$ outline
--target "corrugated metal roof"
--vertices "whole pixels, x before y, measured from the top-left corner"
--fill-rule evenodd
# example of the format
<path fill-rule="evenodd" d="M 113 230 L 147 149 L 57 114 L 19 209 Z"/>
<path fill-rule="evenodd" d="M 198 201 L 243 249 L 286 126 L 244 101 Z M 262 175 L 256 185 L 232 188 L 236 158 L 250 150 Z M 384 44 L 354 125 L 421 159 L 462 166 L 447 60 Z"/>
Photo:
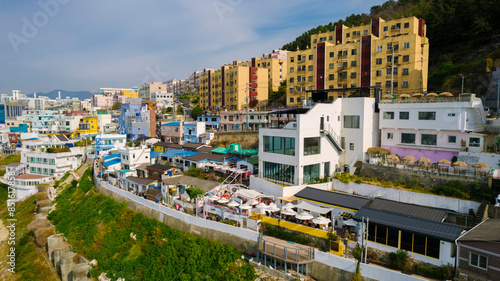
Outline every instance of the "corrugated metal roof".
<path fill-rule="evenodd" d="M 413 204 L 399 202 L 391 200 L 380 198 L 375 198 L 369 203 L 365 207 L 372 209 L 383 211 L 387 211 L 399 214 L 418 218 L 431 221 L 441 222 L 446 218 L 448 214 L 448 210 L 417 205 Z"/>
<path fill-rule="evenodd" d="M 369 218 L 369 222 L 374 223 L 407 231 L 437 238 L 444 241 L 453 242 L 459 237 L 464 228 L 463 226 L 456 225 L 440 222 L 430 221 L 414 217 L 411 217 L 385 211 L 376 210 L 364 207 L 363 206 L 352 218 L 360 222 L 364 216 L 364 218 Z"/>
<path fill-rule="evenodd" d="M 114 165 L 118 164 L 122 161 L 121 160 L 120 158 L 115 158 L 117 159 L 114 159 L 104 162 L 104 166 L 108 167 Z"/>
<path fill-rule="evenodd" d="M 331 205 L 338 206 L 350 209 L 358 210 L 370 201 L 370 199 L 353 195 L 331 191 L 323 190 L 318 189 L 310 187 L 306 187 L 294 195 L 297 197 L 304 199 L 315 201 L 322 203 Z"/>

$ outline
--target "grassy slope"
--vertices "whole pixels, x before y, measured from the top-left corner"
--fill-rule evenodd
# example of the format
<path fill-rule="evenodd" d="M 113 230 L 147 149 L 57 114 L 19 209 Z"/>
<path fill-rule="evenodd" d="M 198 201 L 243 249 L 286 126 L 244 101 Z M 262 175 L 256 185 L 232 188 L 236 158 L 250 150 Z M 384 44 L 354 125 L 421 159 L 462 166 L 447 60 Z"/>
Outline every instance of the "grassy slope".
<path fill-rule="evenodd" d="M 237 260 L 240 254 L 236 249 L 228 245 L 206 239 L 187 233 L 183 233 L 155 220 L 147 218 L 127 208 L 125 204 L 121 204 L 108 197 L 96 193 L 92 186 L 90 169 L 83 176 L 78 188 L 75 181 L 57 197 L 57 209 L 49 214 L 49 218 L 56 227 L 59 232 L 65 233 L 69 243 L 74 246 L 74 250 L 90 259 L 97 259 L 98 265 L 92 272 L 93 276 L 97 276 L 102 272 L 107 272 L 109 277 L 115 278 L 123 277 L 127 280 L 204 280 L 208 279 L 223 280 L 255 280 L 254 268 Z M 136 240 L 130 238 L 131 233 L 136 234 Z"/>

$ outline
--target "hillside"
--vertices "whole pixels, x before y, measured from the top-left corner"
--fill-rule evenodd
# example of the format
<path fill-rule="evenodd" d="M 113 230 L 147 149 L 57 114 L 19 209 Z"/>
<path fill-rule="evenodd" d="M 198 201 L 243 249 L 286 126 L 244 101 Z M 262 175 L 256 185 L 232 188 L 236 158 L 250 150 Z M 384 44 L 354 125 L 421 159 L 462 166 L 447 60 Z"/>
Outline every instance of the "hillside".
<path fill-rule="evenodd" d="M 94 94 L 88 91 L 74 91 L 56 90 L 54 90 L 46 93 L 40 92 L 36 93 L 37 97 L 42 96 L 46 96 L 52 99 L 56 99 L 58 96 L 58 92 L 60 91 L 61 93 L 61 98 L 64 99 L 67 97 L 77 97 L 81 100 L 92 98 L 93 95 Z M 33 97 L 33 94 L 27 94 L 28 97 Z"/>
<path fill-rule="evenodd" d="M 336 25 L 354 26 L 368 24 L 372 18 L 381 18 L 388 20 L 404 17 L 413 16 L 424 19 L 427 26 L 427 34 L 430 44 L 429 80 L 428 85 L 429 91 L 449 91 L 460 92 L 462 78 L 460 74 L 464 75 L 465 79 L 464 83 L 465 91 L 473 92 L 480 95 L 485 94 L 490 78 L 486 68 L 486 59 L 500 57 L 498 51 L 500 47 L 500 22 L 497 18 L 500 13 L 500 6 L 496 0 L 468 0 L 458 1 L 436 0 L 406 0 L 394 1 L 390 0 L 381 5 L 371 7 L 370 12 L 362 14 L 353 14 L 342 20 L 317 27 L 305 32 L 294 41 L 284 45 L 282 49 L 292 51 L 298 49 L 305 49 L 310 43 L 310 35 L 333 30 Z"/>

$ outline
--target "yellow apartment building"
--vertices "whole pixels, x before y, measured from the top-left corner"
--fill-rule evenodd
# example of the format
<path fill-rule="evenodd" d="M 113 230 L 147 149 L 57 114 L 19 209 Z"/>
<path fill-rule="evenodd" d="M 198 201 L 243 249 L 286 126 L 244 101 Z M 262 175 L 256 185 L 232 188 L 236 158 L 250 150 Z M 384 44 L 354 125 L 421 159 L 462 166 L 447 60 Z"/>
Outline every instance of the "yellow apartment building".
<path fill-rule="evenodd" d="M 287 75 L 287 51 L 281 50 L 273 50 L 272 54 L 263 54 L 262 58 L 257 57 L 253 58 L 249 61 L 242 62 L 238 62 L 238 65 L 252 67 L 264 68 L 268 70 L 268 75 L 269 85 L 273 91 L 278 91 L 279 86 L 282 81 L 286 81 Z"/>
<path fill-rule="evenodd" d="M 99 133 L 98 128 L 98 126 L 97 117 L 82 117 L 80 122 L 79 125 L 78 133 L 81 134 L 95 134 Z"/>
<path fill-rule="evenodd" d="M 381 19 L 374 19 L 367 25 L 352 27 L 336 26 L 334 31 L 312 35 L 310 39 L 311 43 L 306 50 L 299 50 L 292 52 L 288 52 L 287 59 L 288 74 L 287 81 L 287 96 L 286 103 L 288 107 L 301 107 L 303 100 L 311 97 L 311 93 L 307 93 L 308 90 L 320 90 L 346 88 L 346 92 L 329 92 L 329 98 L 333 99 L 342 94 L 348 95 L 352 93 L 348 88 L 371 86 L 380 86 L 383 94 L 392 94 L 396 95 L 426 92 L 427 87 L 429 44 L 426 34 L 425 20 L 411 17 L 388 21 Z"/>
<path fill-rule="evenodd" d="M 121 94 L 129 98 L 139 98 L 139 92 L 135 90 L 123 90 L 122 89 Z"/>
<path fill-rule="evenodd" d="M 219 69 L 215 70 L 209 69 L 204 70 L 200 77 L 200 106 L 205 110 L 217 111 L 224 110 L 241 110 L 249 107 L 253 107 L 259 103 L 268 101 L 268 90 L 269 84 L 268 73 L 268 69 L 255 67 L 237 65 L 241 62 L 236 61 L 231 65 L 224 65 Z"/>

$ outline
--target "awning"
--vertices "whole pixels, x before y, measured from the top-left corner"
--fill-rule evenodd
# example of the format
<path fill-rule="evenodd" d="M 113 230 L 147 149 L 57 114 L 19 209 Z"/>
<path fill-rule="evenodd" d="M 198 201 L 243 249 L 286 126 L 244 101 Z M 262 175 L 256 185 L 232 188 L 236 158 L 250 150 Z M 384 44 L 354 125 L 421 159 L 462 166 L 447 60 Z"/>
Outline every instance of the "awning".
<path fill-rule="evenodd" d="M 288 196 L 286 197 L 277 197 L 275 198 L 286 202 L 292 202 L 298 199 L 294 196 Z"/>
<path fill-rule="evenodd" d="M 244 189 L 240 189 L 234 194 L 237 196 L 239 196 L 249 200 L 261 197 L 267 197 L 272 198 L 274 197 L 270 195 L 266 195 L 260 192 L 254 190 Z"/>
<path fill-rule="evenodd" d="M 334 208 L 326 208 L 313 205 L 306 202 L 301 202 L 294 207 L 304 209 L 320 214 L 325 214 L 331 211 Z"/>

